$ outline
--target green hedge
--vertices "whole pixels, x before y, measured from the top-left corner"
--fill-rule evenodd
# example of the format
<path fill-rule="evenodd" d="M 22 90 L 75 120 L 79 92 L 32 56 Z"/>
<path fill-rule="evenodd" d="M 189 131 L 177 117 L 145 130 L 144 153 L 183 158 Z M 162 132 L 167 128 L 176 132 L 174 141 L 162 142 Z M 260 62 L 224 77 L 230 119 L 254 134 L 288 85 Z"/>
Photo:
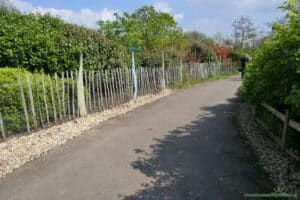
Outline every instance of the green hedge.
<path fill-rule="evenodd" d="M 47 15 L 23 14 L 14 9 L 6 8 L 0 5 L 0 66 L 21 67 L 32 72 L 36 71 L 43 71 L 47 73 L 59 72 L 66 70 L 73 70 L 78 68 L 78 62 L 81 51 L 84 56 L 84 65 L 93 68 L 108 68 L 121 67 L 127 63 L 128 58 L 125 50 L 121 47 L 113 42 L 103 38 L 98 32 L 91 29 L 69 24 L 65 24 L 61 19 Z"/>
<path fill-rule="evenodd" d="M 255 53 L 251 63 L 248 68 L 241 92 L 241 93 L 244 98 L 252 103 L 257 104 L 264 102 L 282 111 L 285 109 L 289 109 L 292 116 L 298 120 L 300 120 L 300 45 L 300 16 L 299 12 L 295 10 L 295 6 L 294 1 L 289 1 L 283 8 L 289 11 L 286 16 L 289 22 L 287 25 L 280 25 L 276 23 L 273 26 L 273 33 L 265 43 Z"/>
<path fill-rule="evenodd" d="M 31 73 L 23 69 L 11 68 L 0 68 L 0 112 L 2 113 L 6 132 L 8 136 L 9 135 L 17 133 L 26 131 L 26 124 L 23 106 L 21 96 L 20 87 L 18 83 L 17 77 L 21 77 L 22 82 L 24 90 L 25 97 L 30 120 L 31 127 L 33 127 L 33 121 L 29 98 L 29 94 L 27 84 L 25 77 L 26 74 L 29 74 L 31 80 L 31 84 L 33 95 L 35 110 L 37 117 L 38 126 L 41 127 L 41 118 L 45 125 L 46 123 L 46 112 L 44 102 L 44 98 L 42 84 L 41 85 L 42 77 L 44 76 L 44 80 L 46 95 L 46 100 L 48 105 L 48 109 L 50 122 L 53 122 L 54 116 L 53 107 L 51 99 L 50 90 L 50 83 L 48 77 L 44 75 L 36 73 Z M 57 110 L 58 100 L 56 94 L 55 85 L 55 81 L 52 76 L 52 85 L 54 96 L 54 104 Z M 59 91 L 61 95 L 62 89 L 61 79 L 58 79 Z M 38 108 L 38 97 L 39 97 L 41 109 L 41 116 L 39 115 Z M 38 82 L 37 88 L 34 79 L 36 78 Z M 37 96 L 36 90 L 38 90 L 39 96 Z M 76 85 L 74 85 L 75 91 L 76 93 Z"/>

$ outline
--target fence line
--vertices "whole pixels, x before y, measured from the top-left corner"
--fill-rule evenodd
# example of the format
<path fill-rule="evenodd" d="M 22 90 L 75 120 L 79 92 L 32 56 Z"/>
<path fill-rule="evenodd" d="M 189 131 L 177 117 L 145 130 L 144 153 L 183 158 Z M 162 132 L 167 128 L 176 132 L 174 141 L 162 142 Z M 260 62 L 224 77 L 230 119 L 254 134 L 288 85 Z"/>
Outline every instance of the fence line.
<path fill-rule="evenodd" d="M 281 148 L 284 151 L 297 160 L 300 160 L 300 157 L 293 152 L 288 149 L 287 146 L 288 128 L 290 127 L 298 132 L 295 133 L 299 134 L 300 132 L 300 123 L 295 121 L 295 120 L 290 119 L 289 112 L 288 110 L 285 110 L 284 114 L 267 104 L 264 103 L 260 105 L 278 119 L 280 119 L 283 125 L 281 129 L 280 134 L 279 136 L 275 136 L 270 127 L 263 120 L 263 119 L 258 116 L 256 112 L 256 109 L 254 109 L 254 114 L 256 118 L 256 122 L 258 122 L 269 134 L 278 144 Z"/>
<path fill-rule="evenodd" d="M 25 130 L 29 133 L 34 129 L 49 127 L 53 125 L 79 117 L 80 113 L 79 108 L 77 85 L 79 77 L 83 79 L 83 92 L 87 113 L 100 112 L 118 106 L 131 100 L 134 96 L 133 74 L 131 69 L 126 68 L 112 69 L 93 71 L 83 71 L 83 75 L 80 77 L 78 71 L 66 71 L 59 74 L 55 73 L 53 77 L 49 75 L 42 75 L 39 79 L 36 75 L 31 78 L 28 74 L 18 77 L 19 90 L 21 95 L 21 100 L 20 104 L 22 109 L 19 109 L 18 113 L 4 113 L 0 114 L 0 128 L 3 138 L 7 135 L 14 134 Z M 191 80 L 198 80 L 207 78 L 212 74 L 220 74 L 234 71 L 237 67 L 232 63 L 189 63 L 184 65 L 162 68 L 141 67 L 136 70 L 138 95 L 139 96 L 158 93 L 165 88 L 169 88 L 175 83 L 184 81 L 184 76 Z M 20 119 L 17 128 L 12 128 L 9 126 L 5 126 L 8 115 L 18 115 Z M 24 86 L 23 82 L 27 83 Z M 6 129 L 4 134 L 4 128 Z"/>

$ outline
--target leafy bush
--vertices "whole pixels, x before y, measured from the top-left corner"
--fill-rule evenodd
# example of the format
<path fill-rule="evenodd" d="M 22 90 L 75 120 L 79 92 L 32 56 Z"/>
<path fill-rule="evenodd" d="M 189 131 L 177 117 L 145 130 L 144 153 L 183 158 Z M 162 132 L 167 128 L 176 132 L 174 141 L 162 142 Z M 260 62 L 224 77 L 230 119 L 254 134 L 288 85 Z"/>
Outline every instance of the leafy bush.
<path fill-rule="evenodd" d="M 23 132 L 26 130 L 26 124 L 20 90 L 17 77 L 21 78 L 25 96 L 26 100 L 27 109 L 29 114 L 30 122 L 31 127 L 33 127 L 33 119 L 29 99 L 29 95 L 25 74 L 29 75 L 31 82 L 31 86 L 33 95 L 35 110 L 37 117 L 37 122 L 39 126 L 43 121 L 45 125 L 46 119 L 46 111 L 44 101 L 43 89 L 41 84 L 42 78 L 44 78 L 44 82 L 49 118 L 50 122 L 53 121 L 54 117 L 53 105 L 51 99 L 50 86 L 50 82 L 47 76 L 42 74 L 32 73 L 23 69 L 11 68 L 0 68 L 0 111 L 3 115 L 3 117 L 6 133 L 9 135 L 14 133 Z M 55 81 L 56 80 L 52 79 L 52 87 L 54 95 L 54 105 L 57 109 L 58 100 L 55 91 Z M 61 95 L 62 92 L 62 86 L 61 81 L 62 80 L 58 79 L 59 91 Z M 40 100 L 41 115 L 39 115 L 37 101 Z M 35 83 L 35 78 L 38 82 L 38 84 Z M 76 99 L 76 93 L 75 96 Z"/>
<path fill-rule="evenodd" d="M 217 60 L 217 57 L 216 52 L 214 48 L 214 41 L 210 38 L 201 33 L 194 31 L 186 33 L 186 36 L 190 45 L 190 49 L 185 59 L 186 62 L 206 62 L 213 61 Z"/>
<path fill-rule="evenodd" d="M 300 14 L 295 10 L 295 1 L 288 1 L 282 8 L 288 11 L 287 17 L 289 22 L 287 25 L 281 25 L 276 22 L 273 26 L 273 32 L 269 39 L 256 51 L 248 70 L 242 89 L 242 96 L 247 100 L 253 103 L 258 104 L 262 102 L 265 102 L 275 107 L 280 110 L 289 109 L 294 116 L 295 117 L 300 116 L 300 38 Z"/>
<path fill-rule="evenodd" d="M 15 9 L 5 7 L 0 5 L 0 66 L 21 67 L 32 72 L 36 71 L 43 71 L 49 73 L 57 72 L 67 70 L 73 70 L 78 68 L 79 53 L 83 53 L 85 66 L 97 68 L 119 67 L 127 63 L 127 58 L 125 50 L 111 41 L 105 39 L 96 31 L 86 28 L 64 23 L 61 19 L 49 15 L 31 14 L 23 14 Z"/>
<path fill-rule="evenodd" d="M 20 90 L 18 86 L 17 76 L 19 76 L 26 72 L 25 70 L 19 69 L 0 68 L 0 103 L 1 107 L 0 108 L 0 112 L 4 115 L 3 118 L 5 126 L 7 126 L 4 128 L 10 130 L 14 129 L 18 129 L 19 125 L 24 123 L 24 118 L 20 117 L 22 113 L 22 106 L 21 101 Z"/>
<path fill-rule="evenodd" d="M 78 68 L 78 59 L 81 51 L 83 52 L 84 60 L 84 66 L 93 69 L 113 68 L 124 67 L 128 61 L 128 57 L 125 49 L 111 41 L 102 37 L 99 33 L 91 29 L 89 29 L 75 25 L 69 24 L 64 24 L 64 37 L 60 43 L 63 48 L 61 53 L 64 57 L 62 65 L 64 69 L 69 69 L 73 70 Z"/>
<path fill-rule="evenodd" d="M 162 52 L 158 51 L 140 51 L 135 54 L 135 61 L 137 66 L 148 67 L 161 67 L 162 65 Z M 180 59 L 175 51 L 165 51 L 163 52 L 164 56 L 164 61 L 165 67 L 170 67 L 175 65 L 179 65 L 180 61 Z"/>
<path fill-rule="evenodd" d="M 235 62 L 233 61 L 239 62 L 242 57 L 244 54 L 244 52 L 240 50 L 231 50 L 228 55 L 229 59 L 230 57 L 233 62 Z"/>

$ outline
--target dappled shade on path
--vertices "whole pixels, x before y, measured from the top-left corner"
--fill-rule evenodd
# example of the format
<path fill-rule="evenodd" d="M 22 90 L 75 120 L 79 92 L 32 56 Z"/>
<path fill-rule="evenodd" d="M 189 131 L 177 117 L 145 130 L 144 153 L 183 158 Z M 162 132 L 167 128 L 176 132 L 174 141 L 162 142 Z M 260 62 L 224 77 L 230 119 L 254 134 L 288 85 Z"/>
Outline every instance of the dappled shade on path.
<path fill-rule="evenodd" d="M 199 115 L 195 120 L 188 124 L 171 131 L 164 139 L 155 139 L 157 143 L 151 146 L 152 151 L 150 154 L 141 149 L 135 149 L 135 152 L 140 155 L 139 159 L 131 163 L 133 168 L 140 171 L 147 176 L 153 179 L 152 184 L 142 184 L 142 189 L 130 196 L 125 197 L 124 200 L 147 199 L 239 199 L 243 199 L 243 193 L 264 192 L 270 192 L 271 186 L 265 179 L 260 171 L 253 166 L 253 156 L 242 141 L 239 136 L 235 120 L 236 99 L 228 99 L 228 104 L 221 104 L 211 107 L 201 108 L 203 114 Z"/>

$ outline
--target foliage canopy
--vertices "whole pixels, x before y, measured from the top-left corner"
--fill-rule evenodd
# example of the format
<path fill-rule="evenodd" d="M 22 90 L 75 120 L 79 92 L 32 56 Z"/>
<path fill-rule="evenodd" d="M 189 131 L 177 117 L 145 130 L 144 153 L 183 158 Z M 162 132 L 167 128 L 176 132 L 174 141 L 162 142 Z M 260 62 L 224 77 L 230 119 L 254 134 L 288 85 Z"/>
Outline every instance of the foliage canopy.
<path fill-rule="evenodd" d="M 279 109 L 290 109 L 293 114 L 299 117 L 300 109 L 300 31 L 300 13 L 295 9 L 296 3 L 295 1 L 288 1 L 280 8 L 287 11 L 286 17 L 288 21 L 287 25 L 276 23 L 273 24 L 273 32 L 269 39 L 255 52 L 254 57 L 250 66 L 245 80 L 243 84 L 242 91 L 243 96 L 252 103 L 256 103 L 265 102 Z"/>
<path fill-rule="evenodd" d="M 66 70 L 74 70 L 78 68 L 79 53 L 83 53 L 85 65 L 92 68 L 101 66 L 102 67 L 119 67 L 126 63 L 125 51 L 118 45 L 104 38 L 96 31 L 86 28 L 64 23 L 61 19 L 49 15 L 33 14 L 24 14 L 3 3 L 0 6 L 0 66 L 19 67 L 24 68 L 30 71 L 43 71 L 51 73 Z"/>

